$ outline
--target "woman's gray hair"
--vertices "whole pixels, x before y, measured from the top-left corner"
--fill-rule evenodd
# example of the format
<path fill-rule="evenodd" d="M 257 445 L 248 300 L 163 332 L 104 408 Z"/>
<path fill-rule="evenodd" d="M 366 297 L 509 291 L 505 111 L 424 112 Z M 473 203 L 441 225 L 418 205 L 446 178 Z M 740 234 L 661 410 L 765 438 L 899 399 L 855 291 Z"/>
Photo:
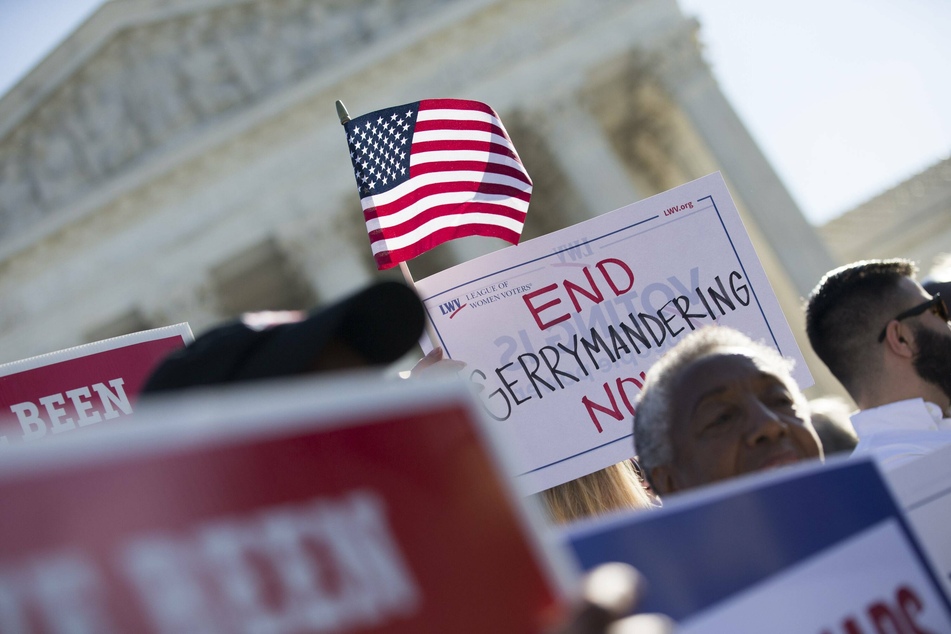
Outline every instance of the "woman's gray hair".
<path fill-rule="evenodd" d="M 653 468 L 671 463 L 674 457 L 670 438 L 670 425 L 672 405 L 676 396 L 673 392 L 679 378 L 693 363 L 724 349 L 744 349 L 749 351 L 749 356 L 760 361 L 786 384 L 794 398 L 798 410 L 805 413 L 805 399 L 791 375 L 793 361 L 783 357 L 773 348 L 754 341 L 744 334 L 729 327 L 712 325 L 705 327 L 692 333 L 660 358 L 649 370 L 636 405 L 634 421 L 635 450 L 644 475 L 653 486 L 650 475 Z"/>

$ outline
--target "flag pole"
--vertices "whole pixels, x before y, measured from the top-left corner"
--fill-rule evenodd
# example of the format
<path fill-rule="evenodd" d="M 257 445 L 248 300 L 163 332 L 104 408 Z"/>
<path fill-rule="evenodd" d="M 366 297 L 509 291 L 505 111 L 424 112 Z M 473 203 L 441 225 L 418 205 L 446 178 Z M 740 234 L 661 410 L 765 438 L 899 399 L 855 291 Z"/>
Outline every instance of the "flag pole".
<path fill-rule="evenodd" d="M 427 335 L 433 348 L 439 347 L 439 340 L 427 311 L 426 312 L 424 307 L 425 317 L 424 322 Z M 337 114 L 342 126 L 352 120 L 347 109 L 341 100 L 336 100 L 335 105 Z M 419 295 L 414 281 L 406 263 L 401 260 L 399 267 L 405 281 L 410 288 Z"/>
<path fill-rule="evenodd" d="M 432 323 L 427 312 L 424 307 L 424 312 L 426 313 L 424 321 L 425 325 L 425 329 L 431 344 L 434 349 L 440 347 L 438 336 L 435 331 Z M 399 267 L 407 284 L 419 295 L 414 281 L 406 263 L 404 262 L 400 262 Z"/>
<path fill-rule="evenodd" d="M 342 126 L 351 120 L 351 118 L 345 106 L 342 101 L 336 99 L 335 103 L 336 111 L 341 124 Z"/>

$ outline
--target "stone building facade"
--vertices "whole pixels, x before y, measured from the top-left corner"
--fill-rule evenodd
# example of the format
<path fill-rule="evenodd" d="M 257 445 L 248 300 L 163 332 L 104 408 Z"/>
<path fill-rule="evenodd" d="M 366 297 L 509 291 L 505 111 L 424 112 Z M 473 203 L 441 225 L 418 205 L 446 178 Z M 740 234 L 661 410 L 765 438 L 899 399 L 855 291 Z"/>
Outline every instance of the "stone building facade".
<path fill-rule="evenodd" d="M 821 235 L 838 261 L 843 264 L 863 259 L 876 258 L 905 257 L 918 261 L 923 277 L 936 264 L 951 256 L 951 158 L 948 158 L 836 218 L 821 228 Z"/>
<path fill-rule="evenodd" d="M 799 300 L 834 262 L 718 89 L 698 46 L 698 25 L 668 0 L 110 0 L 97 11 L 0 102 L 0 363 L 148 327 L 188 320 L 196 332 L 223 318 L 251 309 L 307 306 L 336 298 L 375 277 L 343 136 L 332 105 L 341 98 L 354 114 L 428 97 L 474 98 L 491 104 L 501 115 L 536 185 L 525 238 L 541 235 L 721 169 L 781 303 L 805 353 Z M 409 263 L 417 278 L 501 246 L 486 238 L 451 242 Z M 832 387 L 831 378 L 808 356 L 821 387 Z"/>

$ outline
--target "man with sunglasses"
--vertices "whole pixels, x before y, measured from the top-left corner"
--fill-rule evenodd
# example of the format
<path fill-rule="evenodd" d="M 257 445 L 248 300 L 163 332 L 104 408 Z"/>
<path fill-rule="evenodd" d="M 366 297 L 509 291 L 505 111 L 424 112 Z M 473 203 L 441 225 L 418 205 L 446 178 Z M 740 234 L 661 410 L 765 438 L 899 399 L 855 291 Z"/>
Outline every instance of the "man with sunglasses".
<path fill-rule="evenodd" d="M 860 440 L 854 455 L 873 454 L 885 469 L 890 470 L 951 442 L 951 330 L 947 304 L 940 294 L 930 296 L 915 279 L 917 268 L 913 262 L 903 259 L 860 261 L 828 272 L 812 292 L 806 305 L 806 329 L 813 349 L 850 394 L 861 410 L 850 417 Z"/>

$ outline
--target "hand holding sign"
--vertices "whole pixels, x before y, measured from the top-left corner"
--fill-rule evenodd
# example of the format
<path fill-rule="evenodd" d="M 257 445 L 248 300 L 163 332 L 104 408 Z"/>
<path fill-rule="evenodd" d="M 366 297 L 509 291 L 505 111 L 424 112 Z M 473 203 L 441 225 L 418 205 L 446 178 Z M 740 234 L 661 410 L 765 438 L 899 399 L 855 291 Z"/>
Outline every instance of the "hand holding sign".
<path fill-rule="evenodd" d="M 675 623 L 666 616 L 655 614 L 645 614 L 625 617 L 634 609 L 644 590 L 644 578 L 631 566 L 621 563 L 611 563 L 598 566 L 585 576 L 582 586 L 582 600 L 568 618 L 566 623 L 553 630 L 552 634 L 671 634 L 675 629 Z"/>
<path fill-rule="evenodd" d="M 410 371 L 400 374 L 404 378 L 427 378 L 439 376 L 450 376 L 462 371 L 466 365 L 464 361 L 449 359 L 445 357 L 442 348 L 436 347 L 427 353 L 423 358 L 418 361 Z"/>

